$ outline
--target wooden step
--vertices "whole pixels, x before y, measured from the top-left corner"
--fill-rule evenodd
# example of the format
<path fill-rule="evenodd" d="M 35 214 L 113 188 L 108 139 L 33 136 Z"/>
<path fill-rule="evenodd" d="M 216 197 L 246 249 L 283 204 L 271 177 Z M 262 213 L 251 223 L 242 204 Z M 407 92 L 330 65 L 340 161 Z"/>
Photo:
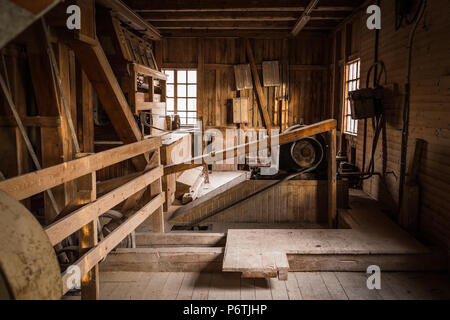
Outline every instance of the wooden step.
<path fill-rule="evenodd" d="M 167 248 L 163 248 L 148 248 L 126 249 L 117 249 L 109 254 L 106 260 L 100 264 L 101 271 L 120 271 L 153 272 L 216 272 L 221 270 L 222 266 L 224 247 L 185 247 Z"/>
<path fill-rule="evenodd" d="M 204 233 L 182 232 L 159 233 L 145 232 L 140 233 L 136 233 L 136 245 L 139 247 L 224 247 L 226 239 L 226 233 Z"/>
<path fill-rule="evenodd" d="M 244 276 L 265 277 L 269 278 L 277 276 L 283 280 L 287 262 L 290 271 L 358 271 L 365 272 L 370 265 L 377 265 L 384 271 L 433 271 L 446 270 L 448 265 L 446 253 L 436 252 L 423 245 L 383 214 L 376 201 L 359 192 L 353 193 L 350 199 L 350 205 L 352 209 L 340 210 L 340 215 L 349 229 L 333 229 L 297 230 L 293 229 L 277 230 L 228 230 L 223 266 L 223 272 L 241 272 Z"/>

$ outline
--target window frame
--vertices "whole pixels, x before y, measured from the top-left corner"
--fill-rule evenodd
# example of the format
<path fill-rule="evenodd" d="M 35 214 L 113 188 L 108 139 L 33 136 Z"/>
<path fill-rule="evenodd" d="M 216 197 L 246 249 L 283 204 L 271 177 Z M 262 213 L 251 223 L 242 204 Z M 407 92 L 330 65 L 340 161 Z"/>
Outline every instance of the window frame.
<path fill-rule="evenodd" d="M 344 81 L 344 88 L 343 115 L 342 119 L 343 123 L 343 133 L 349 135 L 354 136 L 358 136 L 358 120 L 351 119 L 351 107 L 349 97 L 349 92 L 360 89 L 361 77 L 361 59 L 358 58 L 348 62 L 345 64 Z M 356 66 L 355 74 L 353 75 L 350 74 L 352 70 L 352 66 Z M 349 130 L 348 126 L 352 127 Z"/>
<path fill-rule="evenodd" d="M 173 115 L 179 115 L 181 120 L 181 127 L 195 127 L 198 123 L 198 70 L 195 68 L 185 68 L 182 67 L 178 68 L 162 68 L 162 72 L 166 74 L 166 71 L 174 71 L 173 83 L 169 83 L 167 80 L 166 86 L 173 85 L 174 90 L 172 98 L 167 95 L 168 90 L 166 90 L 166 108 L 165 112 L 167 117 L 169 112 Z M 183 84 L 186 88 L 186 97 L 178 97 L 178 86 L 182 86 Z M 178 72 L 183 70 L 186 74 L 186 82 L 178 82 Z M 188 75 L 188 71 L 195 71 L 196 73 L 195 83 L 193 82 L 189 82 Z M 183 99 L 187 100 L 186 101 L 186 106 L 184 110 L 178 110 L 178 102 Z M 189 88 L 190 84 L 191 86 L 195 85 L 195 89 L 196 93 L 195 96 L 189 96 Z M 195 99 L 195 110 L 189 110 L 189 99 Z M 173 107 L 173 111 L 168 111 L 168 107 L 167 104 L 169 99 L 173 99 L 174 104 Z M 195 113 L 195 117 L 190 117 L 188 113 Z M 190 123 L 188 119 L 194 119 L 194 123 Z M 178 112 L 186 114 L 186 116 L 182 116 Z M 185 121 L 183 124 L 183 120 Z"/>

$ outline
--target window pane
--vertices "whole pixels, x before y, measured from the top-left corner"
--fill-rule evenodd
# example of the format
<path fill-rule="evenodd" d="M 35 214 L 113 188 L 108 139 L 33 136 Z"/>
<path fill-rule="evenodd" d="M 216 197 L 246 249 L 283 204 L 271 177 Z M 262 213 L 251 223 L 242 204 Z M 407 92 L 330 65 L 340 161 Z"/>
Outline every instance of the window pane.
<path fill-rule="evenodd" d="M 177 73 L 177 82 L 180 83 L 186 83 L 186 71 L 184 70 L 178 70 Z"/>
<path fill-rule="evenodd" d="M 177 96 L 180 97 L 186 97 L 186 85 L 178 85 L 177 88 Z"/>
<path fill-rule="evenodd" d="M 348 93 L 352 91 L 358 90 L 360 87 L 360 60 L 355 62 L 347 65 L 346 71 L 346 86 L 345 105 L 344 124 L 345 128 L 345 132 L 353 134 L 357 134 L 358 126 L 358 121 L 351 118 L 351 106 L 350 101 L 348 98 Z"/>
<path fill-rule="evenodd" d="M 167 97 L 174 97 L 174 85 L 167 85 Z"/>
<path fill-rule="evenodd" d="M 182 99 L 180 98 L 176 101 L 178 101 L 177 108 L 180 111 L 186 111 L 186 99 Z"/>
<path fill-rule="evenodd" d="M 173 111 L 174 109 L 174 99 L 172 98 L 167 98 L 166 104 L 167 106 L 167 110 L 169 111 Z"/>
<path fill-rule="evenodd" d="M 174 114 L 175 113 L 171 111 L 167 111 L 167 115 L 169 116 L 173 116 Z"/>
<path fill-rule="evenodd" d="M 188 99 L 188 110 L 191 111 L 196 111 L 197 109 L 197 103 L 196 99 Z"/>
<path fill-rule="evenodd" d="M 187 122 L 186 118 L 181 118 L 180 121 L 181 125 L 187 125 Z"/>
<path fill-rule="evenodd" d="M 196 118 L 196 112 L 188 112 L 188 117 L 191 118 Z"/>
<path fill-rule="evenodd" d="M 186 118 L 186 112 L 179 112 L 181 111 L 177 112 L 177 113 L 180 117 L 180 118 L 184 119 L 182 118 Z"/>
<path fill-rule="evenodd" d="M 164 73 L 168 76 L 167 83 L 174 83 L 174 71 L 172 70 L 165 70 Z"/>
<path fill-rule="evenodd" d="M 194 118 L 188 118 L 187 124 L 190 125 L 195 125 L 196 123 L 196 119 Z"/>
<path fill-rule="evenodd" d="M 195 85 L 189 85 L 188 88 L 188 97 L 196 97 L 197 95 L 197 86 Z"/>
<path fill-rule="evenodd" d="M 188 71 L 188 83 L 197 83 L 197 71 Z"/>

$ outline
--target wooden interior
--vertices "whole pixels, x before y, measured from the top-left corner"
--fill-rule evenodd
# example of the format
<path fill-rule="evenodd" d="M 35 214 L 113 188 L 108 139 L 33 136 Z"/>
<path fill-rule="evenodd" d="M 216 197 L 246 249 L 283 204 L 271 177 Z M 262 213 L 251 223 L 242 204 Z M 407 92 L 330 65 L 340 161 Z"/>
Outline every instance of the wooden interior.
<path fill-rule="evenodd" d="M 400 0 L 268 0 L 180 1 L 110 0 L 33 1 L 3 0 L 0 27 L 0 198 L 22 208 L 21 212 L 37 221 L 29 235 L 39 234 L 53 250 L 47 258 L 58 264 L 61 271 L 52 275 L 59 298 L 88 300 L 109 299 L 364 299 L 449 298 L 448 263 L 450 244 L 450 205 L 447 194 L 450 190 L 449 96 L 450 50 L 447 39 L 449 2 L 444 0 L 415 0 L 406 5 Z M 364 285 L 368 266 L 379 266 L 391 283 L 380 292 L 367 290 Z M 2 236 L 0 271 L 12 262 L 4 260 L 24 248 Z M 359 117 L 358 93 L 382 92 L 382 98 L 366 97 L 364 108 L 374 105 L 373 115 Z M 369 29 L 367 8 L 374 4 L 381 8 L 381 29 Z M 75 5 L 82 17 L 79 28 L 69 28 L 67 6 Z M 13 280 L 0 278 L 0 290 L 29 278 L 24 274 Z M 415 276 L 432 281 L 424 287 L 406 272 L 421 272 Z M 73 287 L 73 269 L 80 270 L 80 288 Z M 10 291 L 32 293 L 34 283 Z M 50 277 L 39 267 L 30 270 L 40 277 Z M 18 270 L 27 269 L 24 261 L 17 260 Z M 425 293 L 438 287 L 436 295 Z"/>

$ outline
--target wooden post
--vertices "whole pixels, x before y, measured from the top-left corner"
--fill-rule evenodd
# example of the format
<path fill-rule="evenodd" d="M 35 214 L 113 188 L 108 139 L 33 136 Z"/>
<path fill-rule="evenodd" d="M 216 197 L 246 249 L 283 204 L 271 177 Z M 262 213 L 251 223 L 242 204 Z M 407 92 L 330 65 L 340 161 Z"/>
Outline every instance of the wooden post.
<path fill-rule="evenodd" d="M 43 29 L 40 24 L 35 28 L 30 28 L 25 33 L 26 44 L 29 68 L 37 105 L 39 117 L 61 117 L 55 80 L 52 72 L 49 58 L 44 46 L 40 45 L 45 42 L 45 35 Z M 41 127 L 40 132 L 41 164 L 44 169 L 62 163 L 64 158 L 62 125 L 55 127 Z M 50 196 L 46 193 L 44 196 L 45 216 L 46 225 L 50 223 L 54 220 L 58 213 L 54 210 Z M 61 209 L 65 207 L 66 203 L 66 194 L 64 185 L 59 185 L 51 189 L 58 207 Z"/>
<path fill-rule="evenodd" d="M 282 133 L 288 126 L 288 120 L 289 96 L 288 90 L 289 88 L 289 43 L 288 39 L 283 39 L 283 47 L 282 70 L 282 84 L 281 88 L 282 100 L 281 105 L 279 109 L 279 125 Z"/>
<path fill-rule="evenodd" d="M 92 90 L 92 85 L 84 72 L 78 64 L 76 70 L 76 101 L 78 121 L 78 137 L 82 150 L 84 154 L 77 155 L 77 159 L 94 152 L 94 130 Z M 97 192 L 96 187 L 96 170 L 91 173 L 82 177 L 77 180 L 77 192 L 76 196 L 78 204 L 85 204 L 96 201 Z M 84 300 L 99 300 L 99 272 L 97 263 L 81 280 L 81 298 Z M 80 255 L 82 255 L 98 244 L 98 231 L 97 227 L 98 219 L 94 219 L 93 221 L 82 228 L 79 233 L 79 237 Z"/>
<path fill-rule="evenodd" d="M 98 264 L 96 264 L 87 274 L 82 277 L 81 282 L 81 296 L 82 300 L 99 300 L 99 275 Z M 78 201 L 82 204 L 92 202 L 96 200 L 96 172 L 94 171 L 93 173 L 80 178 L 77 180 L 78 194 L 77 192 Z M 80 255 L 84 254 L 97 245 L 98 241 L 97 224 L 97 219 L 94 220 L 82 228 L 79 233 L 79 243 Z"/>
<path fill-rule="evenodd" d="M 77 191 L 76 196 L 76 205 L 83 205 L 92 202 L 96 200 L 96 171 L 93 172 L 76 180 Z M 98 263 L 93 268 L 82 277 L 81 282 L 81 296 L 82 300 L 99 300 L 99 278 Z M 81 228 L 79 232 L 79 247 L 80 257 L 98 244 L 97 219 L 94 220 Z M 78 154 L 76 158 L 80 158 L 90 155 L 87 153 L 82 154 Z"/>
<path fill-rule="evenodd" d="M 333 129 L 327 133 L 328 137 L 328 216 L 329 228 L 337 228 L 337 187 L 336 162 L 336 129 Z"/>
<path fill-rule="evenodd" d="M 1 167 L 4 171 L 5 177 L 11 177 L 23 175 L 31 170 L 31 164 L 25 142 L 10 110 L 5 103 L 5 110 L 0 110 L 0 113 L 7 115 L 13 122 L 11 127 L 6 126 L 0 130 L 0 135 L 2 143 L 0 146 L 0 152 L 2 156 L 0 159 Z M 25 61 L 20 57 L 18 49 L 15 46 L 11 45 L 1 55 L 0 66 L 0 73 L 3 73 L 4 78 L 18 113 L 22 119 L 26 118 L 26 105 L 25 82 L 22 78 L 24 71 L 24 65 Z M 29 199 L 22 202 L 29 205 Z M 10 160 L 15 158 L 15 162 Z"/>
<path fill-rule="evenodd" d="M 164 219 L 163 204 L 153 213 L 152 218 L 152 231 L 156 233 L 165 233 L 165 223 Z M 162 187 L 161 178 L 159 178 L 151 184 L 149 190 L 151 198 L 153 198 L 158 195 L 162 193 Z M 158 166 L 161 164 L 160 149 L 158 149 L 153 156 L 150 164 L 152 168 Z"/>
<path fill-rule="evenodd" d="M 204 120 L 209 118 L 208 110 L 204 108 L 206 108 L 206 104 L 204 103 L 205 99 L 204 100 L 205 95 L 204 81 L 205 76 L 204 63 L 204 56 L 203 54 L 204 42 L 202 38 L 198 38 L 198 58 L 197 65 L 198 63 L 197 70 L 197 90 L 198 94 L 197 105 L 197 119 L 200 119 L 202 116 Z"/>
<path fill-rule="evenodd" d="M 247 49 L 247 54 L 251 69 L 255 86 L 256 92 L 257 103 L 262 116 L 263 121 L 266 128 L 270 137 L 271 134 L 272 122 L 267 109 L 266 99 L 264 93 L 260 80 L 253 53 L 251 45 L 249 40 L 247 39 L 246 43 Z"/>

